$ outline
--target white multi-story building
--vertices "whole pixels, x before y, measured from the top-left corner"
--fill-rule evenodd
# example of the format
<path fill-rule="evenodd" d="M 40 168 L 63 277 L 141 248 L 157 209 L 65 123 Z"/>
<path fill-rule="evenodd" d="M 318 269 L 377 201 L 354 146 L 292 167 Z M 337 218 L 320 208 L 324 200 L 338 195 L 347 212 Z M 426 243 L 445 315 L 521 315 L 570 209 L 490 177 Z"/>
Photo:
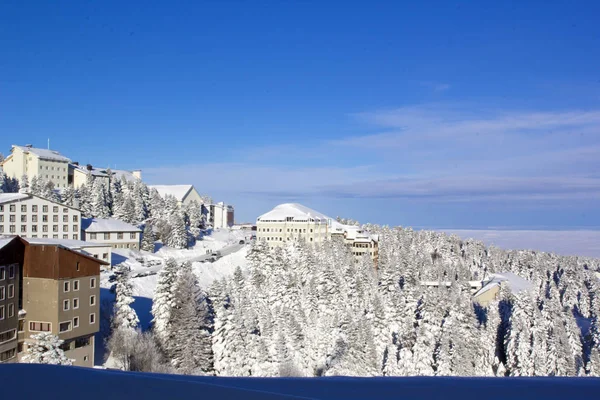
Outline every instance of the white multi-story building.
<path fill-rule="evenodd" d="M 212 204 L 208 205 L 208 221 L 211 226 L 216 229 L 225 228 L 231 228 L 234 224 L 234 210 L 233 206 L 224 204 L 222 201 L 216 204 Z"/>
<path fill-rule="evenodd" d="M 30 180 L 34 177 L 53 182 L 56 188 L 61 189 L 68 186 L 68 166 L 71 160 L 56 151 L 47 149 L 35 148 L 30 145 L 22 146 L 12 145 L 11 154 L 2 162 L 2 167 L 7 176 L 11 178 L 21 179 L 23 175 L 27 175 Z"/>
<path fill-rule="evenodd" d="M 81 213 L 78 209 L 54 202 L 35 195 L 23 193 L 0 193 L 0 234 L 15 235 L 32 238 L 46 238 L 79 240 L 81 227 Z"/>
<path fill-rule="evenodd" d="M 297 203 L 285 203 L 277 206 L 272 210 L 257 218 L 257 240 L 266 241 L 270 247 L 283 246 L 286 242 L 296 240 L 303 240 L 307 243 L 321 243 L 336 236 L 343 240 L 346 245 L 350 247 L 353 255 L 359 259 L 366 255 L 371 256 L 376 264 L 378 257 L 378 236 L 370 234 L 359 227 L 344 225 L 321 213 Z"/>
<path fill-rule="evenodd" d="M 161 197 L 165 198 L 164 197 L 168 195 L 175 197 L 180 205 L 187 205 L 193 201 L 195 201 L 199 204 L 203 204 L 203 200 L 193 185 L 151 185 L 148 189 L 156 189 Z"/>
<path fill-rule="evenodd" d="M 84 241 L 103 243 L 109 245 L 114 248 L 131 249 L 139 250 L 140 246 L 140 242 L 141 230 L 135 226 L 129 224 L 115 219 L 84 218 L 82 222 L 82 237 Z"/>

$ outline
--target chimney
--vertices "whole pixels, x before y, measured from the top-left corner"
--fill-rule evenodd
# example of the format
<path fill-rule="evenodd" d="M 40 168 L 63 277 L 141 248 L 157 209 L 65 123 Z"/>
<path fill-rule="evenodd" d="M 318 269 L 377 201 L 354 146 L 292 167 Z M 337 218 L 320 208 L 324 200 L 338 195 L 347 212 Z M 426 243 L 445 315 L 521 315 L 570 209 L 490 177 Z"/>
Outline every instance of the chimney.
<path fill-rule="evenodd" d="M 92 171 L 93 168 L 91 164 L 87 164 L 86 168 L 87 168 L 88 171 Z"/>

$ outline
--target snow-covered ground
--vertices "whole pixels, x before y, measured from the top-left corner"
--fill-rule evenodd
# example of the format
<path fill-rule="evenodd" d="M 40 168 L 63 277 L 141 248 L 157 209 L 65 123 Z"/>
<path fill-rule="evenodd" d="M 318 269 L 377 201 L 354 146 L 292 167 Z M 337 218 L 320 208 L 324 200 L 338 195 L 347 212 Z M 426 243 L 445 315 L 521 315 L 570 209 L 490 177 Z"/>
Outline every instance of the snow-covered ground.
<path fill-rule="evenodd" d="M 200 285 L 204 290 L 208 290 L 215 280 L 223 278 L 232 274 L 239 265 L 242 269 L 246 267 L 246 255 L 249 248 L 248 244 L 239 244 L 239 240 L 245 240 L 249 233 L 245 231 L 218 230 L 197 242 L 193 248 L 182 250 L 162 247 L 155 253 L 123 249 L 113 249 L 113 265 L 122 264 L 130 267 L 132 274 L 133 293 L 135 301 L 132 305 L 136 311 L 143 329 L 147 328 L 151 320 L 152 299 L 158 278 L 158 274 L 166 259 L 172 257 L 179 262 L 192 261 L 193 272 L 197 275 Z M 107 290 L 114 284 L 108 280 L 113 273 L 110 271 L 104 271 L 101 276 L 101 288 L 106 289 L 101 291 L 101 301 L 114 301 L 114 295 Z M 203 262 L 199 261 L 208 259 L 207 251 L 219 251 L 224 255 L 213 263 L 207 261 Z"/>
<path fill-rule="evenodd" d="M 487 245 L 493 245 L 505 249 L 528 249 L 549 252 L 553 252 L 562 255 L 573 255 L 600 258 L 600 231 L 589 230 L 553 231 L 531 230 L 468 230 L 442 229 L 440 230 L 450 234 L 455 234 L 465 239 L 471 238 L 483 241 Z"/>

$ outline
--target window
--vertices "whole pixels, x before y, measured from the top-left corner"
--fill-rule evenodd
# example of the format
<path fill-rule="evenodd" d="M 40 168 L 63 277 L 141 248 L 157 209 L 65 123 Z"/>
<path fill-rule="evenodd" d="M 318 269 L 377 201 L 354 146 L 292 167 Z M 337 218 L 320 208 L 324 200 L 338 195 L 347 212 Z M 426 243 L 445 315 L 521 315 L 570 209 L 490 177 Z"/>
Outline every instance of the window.
<path fill-rule="evenodd" d="M 27 212 L 27 206 L 25 205 L 21 205 L 21 212 Z"/>
<path fill-rule="evenodd" d="M 97 234 L 95 233 L 90 233 L 89 236 L 89 240 L 96 240 L 97 238 Z"/>
<path fill-rule="evenodd" d="M 25 225 L 21 225 L 21 232 L 23 233 L 27 232 L 27 226 Z"/>
<path fill-rule="evenodd" d="M 73 301 L 73 309 L 78 309 L 79 307 L 79 302 L 78 298 L 74 298 Z"/>
<path fill-rule="evenodd" d="M 79 289 L 79 280 L 74 280 L 73 283 L 73 291 L 78 291 Z M 77 262 L 77 270 L 79 270 L 79 262 Z"/>
<path fill-rule="evenodd" d="M 132 232 L 131 234 L 130 232 L 130 239 L 136 239 L 136 233 Z"/>
<path fill-rule="evenodd" d="M 59 325 L 59 331 L 62 332 L 66 332 L 71 330 L 71 326 L 72 322 L 71 321 L 67 321 L 65 322 L 61 322 Z"/>
<path fill-rule="evenodd" d="M 14 225 L 10 225 L 9 228 L 9 232 L 12 233 L 16 233 L 16 226 Z"/>
<path fill-rule="evenodd" d="M 38 232 L 37 225 L 32 225 L 32 232 Z"/>
<path fill-rule="evenodd" d="M 108 253 L 103 253 L 102 259 L 103 258 L 104 260 L 108 260 Z"/>
<path fill-rule="evenodd" d="M 2 205 L 0 205 L 0 211 L 4 211 L 4 206 Z"/>
<path fill-rule="evenodd" d="M 79 271 L 80 269 L 80 263 L 78 262 L 76 262 L 76 270 Z"/>
<path fill-rule="evenodd" d="M 11 206 L 10 204 L 9 211 L 12 212 L 16 212 L 16 207 L 13 203 Z"/>
<path fill-rule="evenodd" d="M 38 212 L 38 206 L 36 205 L 32 205 L 32 212 Z"/>
<path fill-rule="evenodd" d="M 44 232 L 48 232 L 48 225 L 43 225 L 42 230 Z"/>
<path fill-rule="evenodd" d="M 93 296 L 90 296 L 90 306 L 94 306 L 95 304 L 95 295 L 91 295 Z"/>
<path fill-rule="evenodd" d="M 0 233 L 3 233 L 4 231 L 4 226 L 2 225 L 0 225 Z"/>
<path fill-rule="evenodd" d="M 73 225 L 72 228 L 73 231 L 76 232 L 78 231 L 78 227 L 77 225 Z"/>
<path fill-rule="evenodd" d="M 63 284 L 63 291 L 65 292 L 69 292 L 70 290 L 70 283 L 69 281 L 65 281 Z"/>
<path fill-rule="evenodd" d="M 13 223 L 16 222 L 16 216 L 14 215 L 10 215 L 9 218 L 9 222 Z"/>
<path fill-rule="evenodd" d="M 5 317 L 5 308 L 2 304 L 2 306 L 0 306 L 0 320 L 3 320 Z"/>
<path fill-rule="evenodd" d="M 89 318 L 89 322 L 90 324 L 94 324 L 95 322 L 95 313 L 91 313 L 93 314 L 90 314 Z"/>
<path fill-rule="evenodd" d="M 4 215 L 0 215 L 0 222 L 4 222 Z"/>
<path fill-rule="evenodd" d="M 58 215 L 53 215 L 53 222 L 59 222 L 59 220 Z"/>
<path fill-rule="evenodd" d="M 11 359 L 15 357 L 16 353 L 15 347 L 11 349 L 4 352 L 0 353 L 0 362 L 3 362 Z"/>
<path fill-rule="evenodd" d="M 73 240 L 78 240 L 78 234 L 73 234 Z"/>
<path fill-rule="evenodd" d="M 123 233 L 117 233 L 117 238 L 118 240 L 122 240 L 123 238 Z"/>
<path fill-rule="evenodd" d="M 95 278 L 91 278 L 90 281 L 90 288 L 95 288 L 96 286 L 96 280 Z"/>
<path fill-rule="evenodd" d="M 78 222 L 78 216 L 77 215 L 73 215 L 73 222 Z"/>
<path fill-rule="evenodd" d="M 58 239 L 58 235 L 56 234 L 54 234 L 53 237 L 53 239 Z"/>
<path fill-rule="evenodd" d="M 14 298 L 14 284 L 10 284 L 9 286 L 8 284 L 8 297 L 9 299 Z"/>
<path fill-rule="evenodd" d="M 47 213 L 48 211 L 48 207 L 49 206 L 45 205 L 43 206 L 42 207 L 42 212 Z"/>
<path fill-rule="evenodd" d="M 53 225 L 53 232 L 58 232 L 59 230 L 58 228 L 60 227 L 57 225 Z"/>
<path fill-rule="evenodd" d="M 21 222 L 27 222 L 27 215 L 21 215 Z"/>
<path fill-rule="evenodd" d="M 54 206 L 53 208 L 53 212 L 56 213 L 60 212 L 59 211 L 59 207 L 58 206 Z"/>
<path fill-rule="evenodd" d="M 6 289 L 3 285 L 1 288 L 0 286 L 0 301 L 3 300 L 5 300 Z"/>
<path fill-rule="evenodd" d="M 110 240 L 110 233 L 104 233 L 104 239 L 106 240 Z"/>
<path fill-rule="evenodd" d="M 13 279 L 15 276 L 15 269 L 14 265 L 10 265 L 12 266 L 9 266 L 8 271 L 9 279 Z"/>
<path fill-rule="evenodd" d="M 0 267 L 0 280 L 4 280 L 5 278 L 5 269 L 4 267 Z"/>
<path fill-rule="evenodd" d="M 63 222 L 66 223 L 68 222 L 68 215 L 63 215 Z"/>
<path fill-rule="evenodd" d="M 14 305 L 15 304 L 11 303 L 9 304 L 8 305 L 8 318 L 10 318 L 14 317 Z"/>
<path fill-rule="evenodd" d="M 63 300 L 63 311 L 68 311 L 70 308 L 70 304 L 68 299 L 64 299 L 66 300 Z"/>
<path fill-rule="evenodd" d="M 12 340 L 16 337 L 16 329 L 13 329 L 0 333 L 0 344 Z"/>
<path fill-rule="evenodd" d="M 64 232 L 68 232 L 68 225 L 63 225 L 63 230 Z"/>
<path fill-rule="evenodd" d="M 73 326 L 74 328 L 78 328 L 79 326 L 79 317 L 74 317 L 73 320 Z"/>
<path fill-rule="evenodd" d="M 48 216 L 46 215 L 42 215 L 42 222 L 46 222 L 44 223 L 48 222 Z"/>
<path fill-rule="evenodd" d="M 33 215 L 32 218 L 32 222 L 37 223 L 38 221 L 38 217 L 37 215 Z"/>
<path fill-rule="evenodd" d="M 63 208 L 63 213 L 68 213 L 68 208 L 64 207 L 66 208 Z M 69 216 L 64 216 L 67 217 Z"/>
<path fill-rule="evenodd" d="M 68 234 L 63 234 L 63 239 L 68 239 Z"/>

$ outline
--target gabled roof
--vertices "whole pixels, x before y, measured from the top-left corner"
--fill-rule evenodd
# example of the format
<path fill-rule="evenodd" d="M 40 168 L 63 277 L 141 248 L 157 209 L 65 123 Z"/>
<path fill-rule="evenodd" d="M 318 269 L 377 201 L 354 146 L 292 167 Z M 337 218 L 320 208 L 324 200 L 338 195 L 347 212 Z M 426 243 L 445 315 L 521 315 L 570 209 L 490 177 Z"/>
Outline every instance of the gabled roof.
<path fill-rule="evenodd" d="M 13 236 L 14 237 L 0 237 L 0 250 L 4 247 L 10 243 L 17 238 Z"/>
<path fill-rule="evenodd" d="M 81 226 L 82 230 L 88 233 L 118 232 L 141 232 L 141 230 L 137 227 L 129 224 L 122 221 L 110 218 L 109 219 L 93 218 L 82 218 Z"/>
<path fill-rule="evenodd" d="M 178 201 L 182 202 L 190 191 L 194 188 L 193 185 L 152 185 L 148 187 L 151 189 L 156 189 L 161 197 L 165 198 L 164 197 L 168 195 L 175 197 Z"/>
<path fill-rule="evenodd" d="M 311 220 L 317 222 L 326 223 L 333 219 L 319 212 L 297 203 L 285 203 L 277 206 L 270 211 L 258 217 L 256 221 L 286 221 L 287 217 L 293 220 Z"/>
<path fill-rule="evenodd" d="M 476 297 L 505 282 L 509 285 L 508 286 L 512 293 L 518 293 L 522 291 L 528 290 L 533 287 L 531 282 L 513 273 L 509 272 L 490 274 L 490 280 L 477 292 L 473 295 Z"/>
<path fill-rule="evenodd" d="M 94 257 L 90 254 L 84 251 L 81 251 L 80 248 L 73 248 L 69 247 L 69 241 L 63 241 L 55 239 L 56 243 L 51 243 L 44 239 L 41 240 L 28 238 L 20 238 L 23 240 L 29 245 L 34 246 L 53 246 L 64 249 L 64 250 L 75 253 L 84 257 L 90 259 L 103 265 L 110 265 L 109 263 Z"/>
<path fill-rule="evenodd" d="M 26 153 L 30 153 L 35 155 L 41 159 L 48 160 L 64 162 L 71 162 L 71 160 L 58 152 L 58 151 L 47 149 L 24 146 L 13 145 L 12 148 L 17 148 Z"/>

